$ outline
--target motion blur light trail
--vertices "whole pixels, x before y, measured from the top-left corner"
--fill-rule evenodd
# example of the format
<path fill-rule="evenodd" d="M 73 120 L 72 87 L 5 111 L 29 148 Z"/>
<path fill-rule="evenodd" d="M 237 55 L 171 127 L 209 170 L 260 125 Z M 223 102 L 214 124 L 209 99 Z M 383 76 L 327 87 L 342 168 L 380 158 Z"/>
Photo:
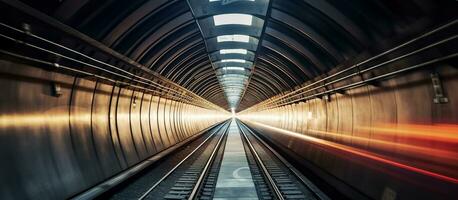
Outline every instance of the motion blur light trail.
<path fill-rule="evenodd" d="M 435 172 L 431 170 L 423 169 L 406 163 L 402 163 L 391 158 L 386 158 L 386 156 L 377 153 L 371 152 L 358 148 L 310 136 L 294 132 L 271 126 L 256 122 L 250 121 L 258 126 L 273 130 L 305 141 L 313 143 L 313 144 L 338 150 L 386 164 L 407 170 L 424 175 L 438 179 L 456 184 L 458 184 L 458 180 L 456 176 L 456 168 L 453 173 L 455 175 L 452 177 L 439 172 Z M 413 125 L 411 127 L 420 128 L 423 130 L 429 129 L 438 131 L 443 130 L 440 133 L 444 140 L 442 141 L 446 142 L 448 140 L 444 137 L 451 133 L 451 139 L 447 142 L 457 142 L 452 138 L 456 138 L 456 132 L 452 132 L 454 131 L 453 127 L 455 128 L 458 126 L 452 125 L 445 125 L 437 127 L 429 127 L 421 125 L 417 126 Z M 416 147 L 411 145 L 397 145 L 402 148 L 397 150 L 399 151 L 408 147 L 407 149 L 415 147 L 416 153 L 421 154 L 427 154 L 428 157 L 424 157 L 424 159 L 430 159 L 432 154 L 428 151 L 422 152 L 422 150 L 426 150 L 427 148 L 420 147 Z M 450 155 L 448 156 L 457 155 L 456 146 L 455 149 L 434 152 L 436 153 L 441 152 L 445 152 Z M 425 132 L 420 132 L 420 136 L 426 136 Z M 388 148 L 390 143 L 388 141 L 384 147 Z M 448 157 L 449 159 L 456 160 L 456 157 Z M 452 127 L 452 129 L 445 129 L 445 127 Z M 457 165 L 455 161 L 453 165 Z"/>
<path fill-rule="evenodd" d="M 387 137 L 385 140 L 381 139 L 368 138 L 347 134 L 328 132 L 326 131 L 314 130 L 313 129 L 308 132 L 318 133 L 324 135 L 328 138 L 328 136 L 332 136 L 335 138 L 343 139 L 347 139 L 348 141 L 352 141 L 352 144 L 357 145 L 365 146 L 365 144 L 370 143 L 370 148 L 382 150 L 387 150 L 396 149 L 401 150 L 397 153 L 412 155 L 410 156 L 436 156 L 441 158 L 453 160 L 456 163 L 458 163 L 458 152 L 453 151 L 445 149 L 431 149 L 427 147 L 423 147 L 419 145 L 411 144 L 406 144 L 393 141 L 389 141 Z M 443 139 L 442 143 L 451 143 L 448 141 Z M 415 137 L 408 136 L 405 138 L 413 138 Z"/>
<path fill-rule="evenodd" d="M 366 130 L 371 130 L 377 133 L 377 135 L 395 136 L 404 138 L 409 139 L 422 140 L 430 142 L 433 141 L 452 143 L 454 146 L 458 144 L 458 125 L 450 124 L 423 125 L 416 124 L 381 124 L 374 127 L 360 127 Z"/>

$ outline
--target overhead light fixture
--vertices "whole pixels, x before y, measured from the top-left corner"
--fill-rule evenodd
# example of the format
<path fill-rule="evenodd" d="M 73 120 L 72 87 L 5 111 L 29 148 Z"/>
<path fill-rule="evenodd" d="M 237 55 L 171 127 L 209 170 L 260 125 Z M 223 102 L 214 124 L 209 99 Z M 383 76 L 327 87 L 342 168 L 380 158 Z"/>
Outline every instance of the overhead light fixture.
<path fill-rule="evenodd" d="M 217 36 L 217 42 L 241 42 L 248 43 L 249 41 L 249 36 L 247 35 L 243 35 L 236 34 L 232 35 L 225 35 Z"/>
<path fill-rule="evenodd" d="M 248 14 L 221 14 L 219 15 L 214 15 L 213 17 L 215 26 L 228 25 L 244 25 L 251 26 L 252 24 L 252 22 L 253 16 Z"/>
<path fill-rule="evenodd" d="M 223 67 L 224 70 L 236 70 L 243 71 L 246 69 L 242 67 Z"/>
<path fill-rule="evenodd" d="M 214 2 L 223 1 L 222 4 L 224 5 L 232 3 L 238 1 L 251 1 L 252 2 L 256 0 L 234 0 L 230 1 L 226 0 L 209 0 L 209 2 Z"/>
<path fill-rule="evenodd" d="M 247 60 L 239 59 L 224 59 L 220 61 L 224 63 L 226 62 L 230 62 L 245 63 L 246 61 Z"/>
<path fill-rule="evenodd" d="M 219 50 L 220 54 L 247 54 L 247 50 L 245 49 L 223 49 Z"/>

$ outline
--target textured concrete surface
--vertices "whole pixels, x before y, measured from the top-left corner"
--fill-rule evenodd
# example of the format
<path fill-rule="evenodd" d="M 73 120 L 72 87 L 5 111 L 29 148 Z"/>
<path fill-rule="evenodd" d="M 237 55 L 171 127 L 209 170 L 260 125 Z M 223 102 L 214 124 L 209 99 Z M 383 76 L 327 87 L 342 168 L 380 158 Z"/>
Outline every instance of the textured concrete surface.
<path fill-rule="evenodd" d="M 243 199 L 245 200 L 258 199 L 256 191 L 248 165 L 245 152 L 239 131 L 236 125 L 235 121 L 232 121 L 229 129 L 229 133 L 228 137 L 221 167 L 219 174 L 215 192 L 214 199 L 218 200 L 227 199 Z"/>

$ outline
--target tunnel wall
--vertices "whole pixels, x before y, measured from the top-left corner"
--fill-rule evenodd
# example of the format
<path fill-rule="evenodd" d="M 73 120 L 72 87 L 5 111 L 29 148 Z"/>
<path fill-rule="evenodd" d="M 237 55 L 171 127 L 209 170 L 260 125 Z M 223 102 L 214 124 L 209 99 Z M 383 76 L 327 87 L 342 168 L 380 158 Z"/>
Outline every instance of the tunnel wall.
<path fill-rule="evenodd" d="M 456 135 L 458 131 L 458 92 L 458 71 L 456 66 L 444 65 L 434 69 L 427 69 L 382 81 L 378 83 L 348 90 L 343 94 L 334 94 L 327 100 L 317 98 L 303 102 L 287 105 L 272 109 L 255 112 L 243 113 L 239 116 L 246 124 L 253 128 L 270 141 L 324 180 L 353 199 L 367 198 L 372 199 L 456 199 L 458 195 L 457 189 L 458 167 L 458 141 Z M 444 91 L 449 101 L 443 104 L 433 103 L 434 94 L 430 74 L 435 70 L 441 77 Z"/>
<path fill-rule="evenodd" d="M 0 176 L 2 180 L 0 187 L 0 199 L 65 199 L 85 190 L 162 151 L 225 119 L 225 116 L 218 111 L 210 110 L 157 96 L 147 93 L 93 80 L 89 77 L 78 77 L 57 73 L 26 65 L 0 60 L 0 85 L 1 89 L 0 102 L 0 153 L 1 157 Z M 55 84 L 60 86 L 60 96 L 53 89 Z"/>

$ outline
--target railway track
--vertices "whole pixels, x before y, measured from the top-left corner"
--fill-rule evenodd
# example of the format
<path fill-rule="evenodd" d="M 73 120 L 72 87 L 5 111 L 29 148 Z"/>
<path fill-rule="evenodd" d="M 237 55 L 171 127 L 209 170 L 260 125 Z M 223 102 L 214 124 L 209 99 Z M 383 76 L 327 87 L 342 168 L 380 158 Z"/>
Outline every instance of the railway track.
<path fill-rule="evenodd" d="M 188 151 L 187 155 L 174 164 L 166 167 L 167 170 L 154 180 L 146 180 L 142 183 L 144 186 L 136 190 L 136 194 L 131 194 L 133 190 L 127 191 L 128 195 L 115 195 L 113 199 L 137 199 L 141 200 L 162 199 L 172 200 L 213 199 L 217 188 L 217 184 L 223 158 L 225 154 L 226 143 L 229 133 L 229 127 L 231 123 L 236 123 L 236 129 L 238 132 L 232 134 L 240 134 L 242 144 L 246 158 L 253 183 L 254 183 L 258 199 L 280 199 L 278 200 L 289 199 L 325 200 L 330 199 L 280 155 L 259 137 L 253 131 L 238 120 L 225 122 L 218 127 L 208 136 L 199 140 L 198 145 L 194 145 L 192 151 Z M 145 185 L 145 181 L 150 182 Z"/>
<path fill-rule="evenodd" d="M 258 195 L 260 199 L 277 199 L 281 200 L 288 199 L 327 200 L 330 198 L 322 192 L 309 180 L 304 176 L 285 159 L 259 137 L 250 129 L 238 120 L 238 126 L 246 147 L 250 151 L 247 151 L 248 157 L 250 164 L 251 170 L 254 175 L 255 182 L 257 185 Z"/>
<path fill-rule="evenodd" d="M 175 150 L 175 152 L 157 161 L 130 178 L 118 184 L 114 187 L 95 198 L 98 199 L 110 199 L 114 200 L 129 199 L 163 199 L 173 185 L 178 176 L 177 174 L 186 172 L 186 167 L 191 165 L 205 151 L 213 149 L 215 144 L 214 140 L 218 141 L 224 135 L 228 128 L 230 121 L 226 121 L 208 130 L 200 136 L 187 144 Z"/>
<path fill-rule="evenodd" d="M 210 137 L 209 137 L 204 141 L 180 162 L 171 169 L 160 179 L 146 191 L 137 199 L 142 200 L 146 199 L 150 200 L 155 199 L 192 199 L 196 198 L 200 191 L 201 186 L 215 158 L 218 151 L 223 144 L 223 141 L 227 134 L 227 130 L 228 124 L 225 124 L 221 129 L 217 131 Z"/>

